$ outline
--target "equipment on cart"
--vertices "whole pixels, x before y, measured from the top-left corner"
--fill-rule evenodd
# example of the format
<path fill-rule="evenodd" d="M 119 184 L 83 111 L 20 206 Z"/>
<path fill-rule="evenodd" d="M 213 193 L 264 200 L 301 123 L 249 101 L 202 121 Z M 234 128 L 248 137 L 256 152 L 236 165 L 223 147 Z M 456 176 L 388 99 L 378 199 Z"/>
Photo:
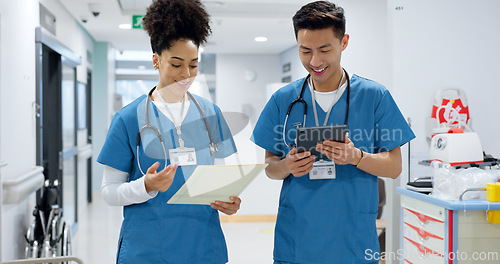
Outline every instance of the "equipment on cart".
<path fill-rule="evenodd" d="M 464 91 L 459 88 L 442 88 L 437 90 L 434 97 L 434 103 L 432 107 L 431 116 L 427 119 L 426 126 L 427 133 L 426 134 L 428 143 L 430 143 L 431 138 L 435 135 L 441 133 L 448 133 L 449 130 L 455 128 L 459 128 L 465 131 L 472 132 L 471 127 L 471 120 L 466 96 Z"/>
<path fill-rule="evenodd" d="M 418 162 L 422 165 L 430 166 L 433 172 L 428 175 L 418 175 L 422 178 L 410 182 L 410 175 L 408 179 L 407 189 L 431 195 L 446 200 L 478 199 L 482 198 L 476 193 L 467 193 L 471 191 L 485 190 L 486 184 L 497 181 L 500 174 L 500 160 L 484 153 L 478 134 L 471 129 L 471 120 L 465 92 L 458 88 L 441 89 L 436 92 L 431 114 L 426 123 L 427 139 L 430 144 L 430 159 Z"/>
<path fill-rule="evenodd" d="M 52 186 L 47 180 L 41 190 L 42 192 L 41 197 L 38 201 L 33 212 L 34 219 L 32 223 L 29 227 L 26 234 L 26 239 L 25 258 L 45 258 L 61 256 L 67 256 L 71 255 L 71 235 L 70 228 L 66 223 L 63 218 L 62 208 L 59 207 L 59 196 L 60 198 L 57 179 Z"/>
<path fill-rule="evenodd" d="M 432 161 L 437 161 L 447 163 L 454 169 L 476 167 L 489 167 L 494 166 L 500 163 L 498 160 L 484 153 L 478 134 L 471 129 L 471 121 L 469 109 L 465 92 L 459 88 L 443 88 L 436 91 L 434 98 L 434 102 L 430 116 L 426 119 L 426 138 L 430 148 L 430 160 L 419 161 L 419 164 L 430 166 Z M 447 186 L 436 180 L 436 170 L 434 169 L 433 175 L 421 175 L 415 182 L 408 179 L 407 188 L 413 190 L 427 194 L 436 191 L 444 193 L 443 188 Z M 465 174 L 469 175 L 467 171 Z"/>
<path fill-rule="evenodd" d="M 448 133 L 437 134 L 432 137 L 430 148 L 430 157 L 431 161 L 439 161 L 448 163 L 453 166 L 474 163 L 480 163 L 484 161 L 483 155 L 483 151 L 479 137 L 476 133 L 459 131 L 456 133 L 458 129 L 448 131 Z"/>
<path fill-rule="evenodd" d="M 483 156 L 483 149 L 478 135 L 472 131 L 470 124 L 471 120 L 466 96 L 464 91 L 459 88 L 443 88 L 436 91 L 430 119 L 427 123 L 428 132 L 427 137 L 430 138 L 430 161 L 440 161 L 452 164 L 452 166 L 473 163 L 479 163 L 484 161 Z"/>

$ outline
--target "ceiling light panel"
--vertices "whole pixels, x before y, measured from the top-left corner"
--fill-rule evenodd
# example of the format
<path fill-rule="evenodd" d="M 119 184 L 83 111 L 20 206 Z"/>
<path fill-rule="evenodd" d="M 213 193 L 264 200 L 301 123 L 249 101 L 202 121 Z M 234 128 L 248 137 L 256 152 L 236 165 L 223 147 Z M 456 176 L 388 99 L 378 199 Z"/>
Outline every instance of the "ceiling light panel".
<path fill-rule="evenodd" d="M 138 14 L 136 15 L 144 14 L 147 9 L 152 2 L 152 0 L 117 0 L 122 10 L 123 15 L 124 14 Z"/>

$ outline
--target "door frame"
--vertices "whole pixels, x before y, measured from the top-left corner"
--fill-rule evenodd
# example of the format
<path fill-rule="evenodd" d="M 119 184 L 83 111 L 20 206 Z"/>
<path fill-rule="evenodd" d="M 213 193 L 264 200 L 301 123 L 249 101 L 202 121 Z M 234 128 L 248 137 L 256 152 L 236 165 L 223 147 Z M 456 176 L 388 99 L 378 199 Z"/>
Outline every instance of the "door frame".
<path fill-rule="evenodd" d="M 63 183 L 62 181 L 63 163 L 65 159 L 75 157 L 77 160 L 76 123 L 75 124 L 75 146 L 63 150 L 62 133 L 62 108 L 61 104 L 62 86 L 62 70 L 63 64 L 75 69 L 75 101 L 76 99 L 76 66 L 82 63 L 80 57 L 62 44 L 43 28 L 37 27 L 35 31 L 36 77 L 36 100 L 35 104 L 36 114 L 36 165 L 44 167 L 44 173 L 46 181 L 49 185 L 53 185 L 56 180 L 58 181 L 59 197 L 59 206 L 63 209 Z M 77 189 L 75 185 L 75 225 L 77 222 Z M 75 183 L 77 180 L 77 166 L 75 161 Z M 37 191 L 37 203 L 41 197 L 41 192 Z M 51 114 L 44 115 L 44 111 Z M 44 68 L 49 71 L 44 73 Z"/>

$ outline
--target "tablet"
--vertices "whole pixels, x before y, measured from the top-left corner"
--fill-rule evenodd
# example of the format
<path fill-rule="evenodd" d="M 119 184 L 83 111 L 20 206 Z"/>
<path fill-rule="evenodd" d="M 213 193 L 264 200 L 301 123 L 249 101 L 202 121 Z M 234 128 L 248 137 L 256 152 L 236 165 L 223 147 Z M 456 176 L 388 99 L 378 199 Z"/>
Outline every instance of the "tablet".
<path fill-rule="evenodd" d="M 325 140 L 328 140 L 340 142 L 345 142 L 345 138 L 347 130 L 347 125 L 330 125 L 332 126 L 308 127 L 298 127 L 296 130 L 296 134 L 297 152 L 309 151 L 317 157 L 317 158 L 322 159 L 326 158 L 321 153 L 316 151 L 315 147 L 317 143 L 321 143 Z"/>

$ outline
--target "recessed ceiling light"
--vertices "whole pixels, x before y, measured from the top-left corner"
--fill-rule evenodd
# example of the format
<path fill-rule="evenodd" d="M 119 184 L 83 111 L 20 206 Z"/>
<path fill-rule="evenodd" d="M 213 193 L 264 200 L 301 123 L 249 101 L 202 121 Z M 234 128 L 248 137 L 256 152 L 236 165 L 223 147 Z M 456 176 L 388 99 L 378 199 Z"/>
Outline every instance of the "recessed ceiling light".
<path fill-rule="evenodd" d="M 118 27 L 121 29 L 131 29 L 131 24 L 120 24 Z"/>
<path fill-rule="evenodd" d="M 138 68 L 140 70 L 145 70 L 146 68 L 147 67 L 143 65 L 139 65 Z"/>
<path fill-rule="evenodd" d="M 267 37 L 256 37 L 255 40 L 257 42 L 266 42 L 268 40 Z"/>

